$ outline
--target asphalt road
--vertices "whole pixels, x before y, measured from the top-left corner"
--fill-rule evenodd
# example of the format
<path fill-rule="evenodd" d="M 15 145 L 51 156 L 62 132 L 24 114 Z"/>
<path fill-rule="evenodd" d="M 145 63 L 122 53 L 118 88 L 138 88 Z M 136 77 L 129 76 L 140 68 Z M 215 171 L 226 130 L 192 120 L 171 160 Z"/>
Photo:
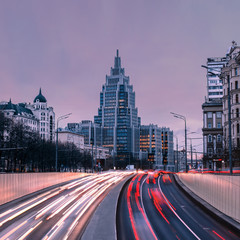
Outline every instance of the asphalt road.
<path fill-rule="evenodd" d="M 155 183 L 148 183 L 148 176 L 143 174 L 139 174 L 124 188 L 120 197 L 117 215 L 117 233 L 118 239 L 145 239 L 184 239 L 182 240 L 191 239 L 221 239 L 240 239 L 240 236 L 238 236 L 225 226 L 218 222 L 211 216 L 207 214 L 190 200 L 188 199 L 176 185 L 171 175 L 165 174 L 157 178 Z"/>
<path fill-rule="evenodd" d="M 93 175 L 81 178 L 60 186 L 54 187 L 50 190 L 44 190 L 39 193 L 27 198 L 21 199 L 17 202 L 7 204 L 0 206 L 0 240 L 10 239 L 16 239 L 20 240 L 25 239 L 33 240 L 44 239 L 79 239 L 91 215 L 99 203 L 110 190 L 116 184 L 131 173 L 129 172 L 110 172 L 97 175 Z"/>

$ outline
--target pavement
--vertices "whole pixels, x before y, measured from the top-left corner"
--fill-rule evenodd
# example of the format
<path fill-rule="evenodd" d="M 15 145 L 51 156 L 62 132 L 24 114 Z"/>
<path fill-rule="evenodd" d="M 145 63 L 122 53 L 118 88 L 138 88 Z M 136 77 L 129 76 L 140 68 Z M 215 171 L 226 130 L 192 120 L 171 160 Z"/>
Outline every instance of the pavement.
<path fill-rule="evenodd" d="M 91 219 L 84 232 L 81 239 L 84 240 L 110 240 L 117 239 L 116 226 L 116 216 L 118 200 L 121 190 L 124 185 L 127 181 L 133 177 L 133 175 L 129 176 L 125 180 L 121 182 L 113 189 L 112 189 L 100 204 L 97 208 Z"/>
<path fill-rule="evenodd" d="M 190 189 L 185 186 L 176 174 L 174 174 L 174 177 L 178 186 L 187 194 L 187 196 L 191 198 L 196 204 L 200 206 L 211 215 L 216 218 L 221 222 L 224 224 L 228 225 L 227 226 L 240 234 L 240 224 L 236 221 L 230 217 L 221 212 L 217 209 L 191 191 Z"/>

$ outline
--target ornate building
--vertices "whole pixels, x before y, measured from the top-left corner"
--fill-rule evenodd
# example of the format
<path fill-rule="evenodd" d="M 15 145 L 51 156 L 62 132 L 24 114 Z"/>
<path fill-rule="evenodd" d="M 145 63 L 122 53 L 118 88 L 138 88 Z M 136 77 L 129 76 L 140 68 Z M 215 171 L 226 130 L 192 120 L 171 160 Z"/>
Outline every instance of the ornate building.
<path fill-rule="evenodd" d="M 3 111 L 6 116 L 27 126 L 34 131 L 38 131 L 42 139 L 47 140 L 54 141 L 55 131 L 55 114 L 52 107 L 48 107 L 46 98 L 42 94 L 40 89 L 38 95 L 34 98 L 33 104 L 29 103 L 29 104 L 24 103 L 14 104 L 11 101 L 7 102 L 0 102 L 0 111 Z"/>
<path fill-rule="evenodd" d="M 203 154 L 204 152 L 203 160 L 203 164 L 204 168 L 212 169 L 221 168 L 222 164 L 223 150 L 223 139 L 222 116 L 222 99 L 214 99 L 216 100 L 209 101 L 202 104 L 203 116 Z"/>
<path fill-rule="evenodd" d="M 235 162 L 235 166 L 240 164 L 240 87 L 239 89 L 240 81 L 240 46 L 238 46 L 236 42 L 233 41 L 233 43 L 229 50 L 227 54 L 227 62 L 225 66 L 222 70 L 223 88 L 224 93 L 223 100 L 223 115 L 224 113 L 223 125 L 224 141 L 227 152 L 229 148 L 229 120 L 231 128 L 232 150 L 232 158 Z M 230 120 L 228 114 L 229 109 L 228 98 L 228 87 L 230 91 Z"/>
<path fill-rule="evenodd" d="M 0 105 L 0 111 L 2 111 L 6 117 L 10 118 L 15 122 L 21 123 L 22 124 L 28 127 L 33 131 L 39 132 L 39 120 L 33 113 L 30 109 L 25 106 L 27 105 L 23 103 L 15 104 L 12 103 L 11 98 L 9 102 L 1 102 Z"/>
<path fill-rule="evenodd" d="M 37 119 L 39 119 L 39 132 L 42 139 L 47 140 L 53 141 L 54 140 L 55 132 L 55 114 L 53 110 L 53 107 L 48 107 L 46 98 L 42 95 L 41 89 L 40 87 L 39 93 L 35 98 L 33 102 L 33 104 L 30 104 L 26 106 L 27 108 L 31 109 L 31 110 Z"/>

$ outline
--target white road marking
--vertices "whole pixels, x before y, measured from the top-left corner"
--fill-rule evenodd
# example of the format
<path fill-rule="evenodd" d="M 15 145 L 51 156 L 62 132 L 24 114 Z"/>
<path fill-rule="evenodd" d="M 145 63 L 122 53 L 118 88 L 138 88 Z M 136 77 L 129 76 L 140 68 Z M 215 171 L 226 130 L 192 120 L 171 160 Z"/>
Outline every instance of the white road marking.
<path fill-rule="evenodd" d="M 158 186 L 160 191 L 166 202 L 173 212 L 177 217 L 190 232 L 198 239 L 201 240 L 188 225 L 185 223 L 175 211 L 169 203 L 162 191 L 161 187 L 160 186 L 160 176 L 158 179 Z"/>

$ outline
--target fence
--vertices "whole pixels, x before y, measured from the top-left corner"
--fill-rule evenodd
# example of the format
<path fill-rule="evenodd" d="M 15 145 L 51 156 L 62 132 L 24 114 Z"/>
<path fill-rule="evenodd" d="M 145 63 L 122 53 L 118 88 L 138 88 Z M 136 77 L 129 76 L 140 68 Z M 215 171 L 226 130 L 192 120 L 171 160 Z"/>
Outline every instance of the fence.
<path fill-rule="evenodd" d="M 182 173 L 178 175 L 181 181 L 193 192 L 207 202 L 220 211 L 237 221 L 240 222 L 240 176 L 215 175 L 213 174 L 190 174 Z"/>
<path fill-rule="evenodd" d="M 67 181 L 79 178 L 88 175 L 85 173 L 75 173 L 66 172 L 62 173 L 30 173 L 8 174 L 0 174 L 0 205 L 10 201 L 23 196 L 29 194 L 47 187 Z"/>

